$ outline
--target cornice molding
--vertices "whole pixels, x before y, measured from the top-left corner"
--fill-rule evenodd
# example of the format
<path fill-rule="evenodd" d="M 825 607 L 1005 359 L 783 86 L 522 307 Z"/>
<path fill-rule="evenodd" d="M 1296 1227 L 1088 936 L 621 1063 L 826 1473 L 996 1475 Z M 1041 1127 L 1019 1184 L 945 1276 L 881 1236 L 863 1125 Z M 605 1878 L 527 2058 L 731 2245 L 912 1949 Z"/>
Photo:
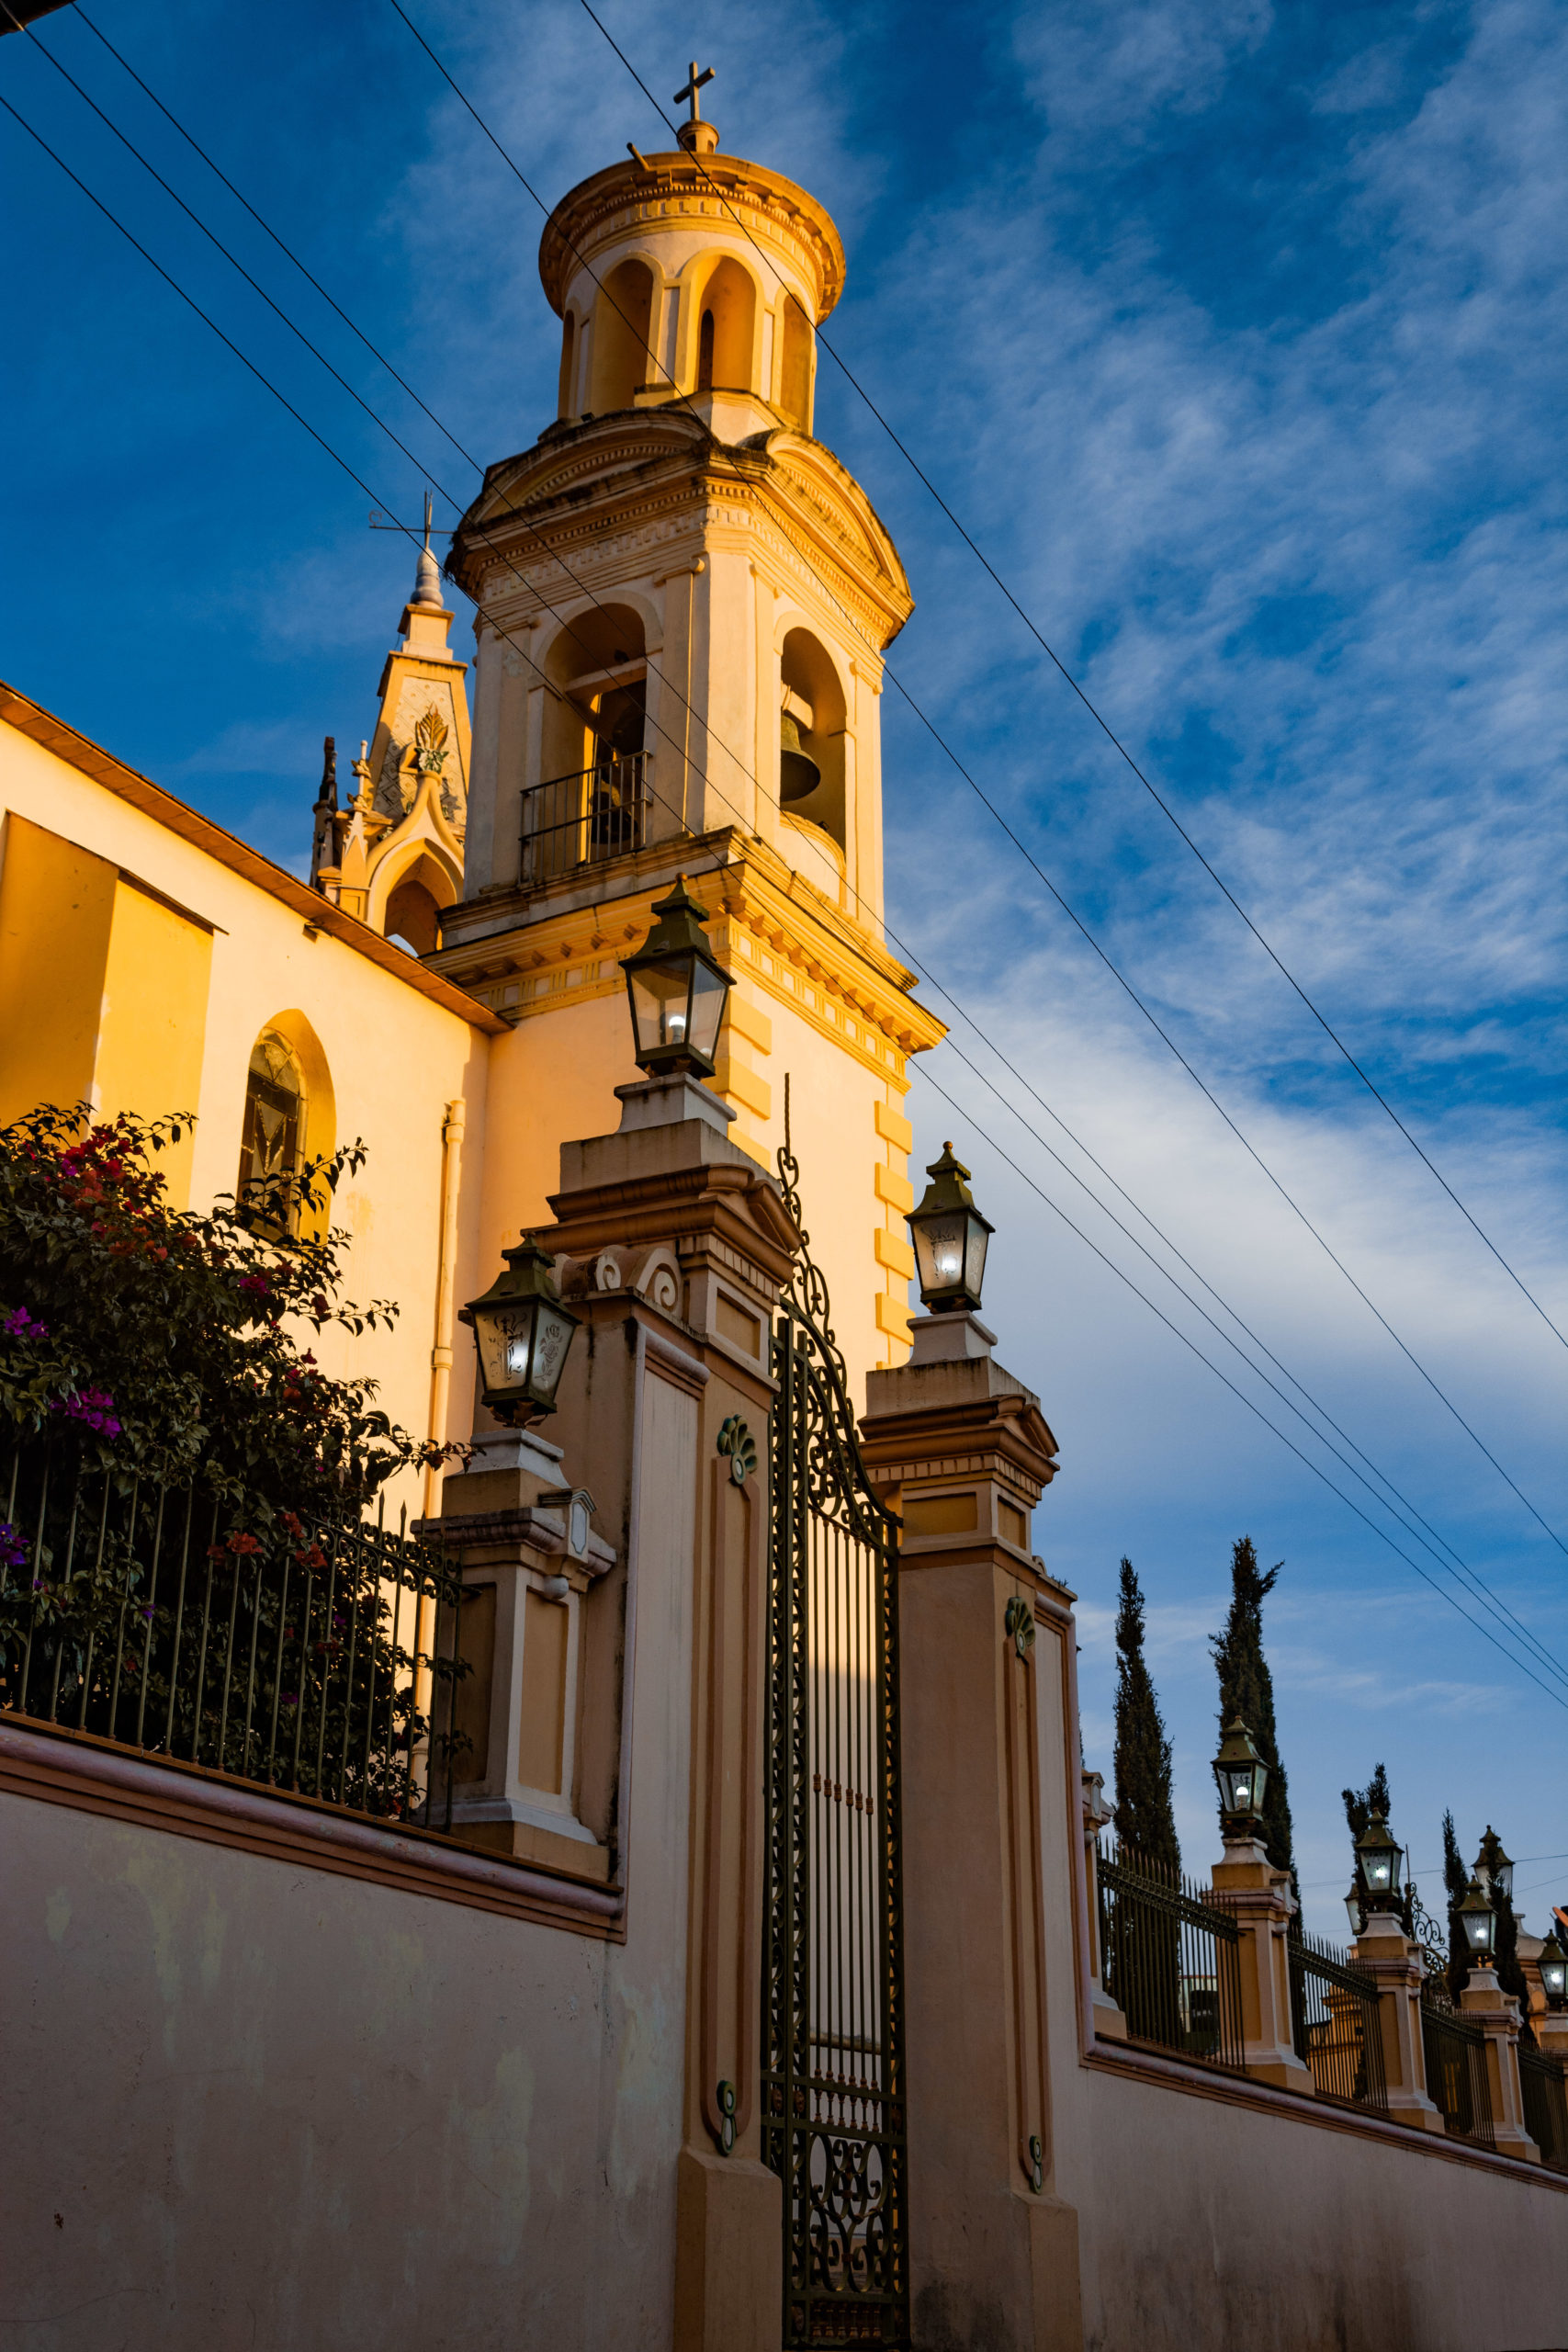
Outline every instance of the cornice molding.
<path fill-rule="evenodd" d="M 679 150 L 649 154 L 639 163 L 616 163 L 575 187 L 558 203 L 544 227 L 539 252 L 539 275 L 547 300 L 559 316 L 573 276 L 604 245 L 639 230 L 701 220 L 737 237 L 747 230 L 793 258 L 802 280 L 815 290 L 816 321 L 828 317 L 840 295 L 847 267 L 837 227 L 818 199 L 783 175 L 739 157 L 710 154 L 700 161 Z"/>
<path fill-rule="evenodd" d="M 604 1939 L 625 1939 L 625 1893 L 552 1873 L 544 1865 L 516 1863 L 434 1833 L 378 1823 L 313 1800 L 262 1790 L 167 1759 L 154 1762 L 88 1737 L 0 1717 L 0 1791 L 96 1815 L 138 1827 L 192 1838 L 274 1861 L 370 1882 L 403 1894 L 423 1895 Z"/>

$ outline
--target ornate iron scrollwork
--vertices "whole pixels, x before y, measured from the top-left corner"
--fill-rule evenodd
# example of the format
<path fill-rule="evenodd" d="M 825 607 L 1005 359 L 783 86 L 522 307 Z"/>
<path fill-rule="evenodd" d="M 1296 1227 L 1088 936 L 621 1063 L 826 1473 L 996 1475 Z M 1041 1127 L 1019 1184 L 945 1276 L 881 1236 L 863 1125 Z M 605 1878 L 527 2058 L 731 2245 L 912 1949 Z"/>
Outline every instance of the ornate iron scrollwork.
<path fill-rule="evenodd" d="M 768 1925 L 763 1996 L 763 2155 L 784 2182 L 785 2346 L 908 2345 L 897 1623 L 897 1524 L 877 1498 L 866 1473 L 824 1277 L 808 1254 L 785 1082 L 785 1140 L 776 1160 L 784 1196 L 802 1242 L 773 1334 L 772 1363 L 779 1389 L 772 1420 L 769 1645 Z"/>

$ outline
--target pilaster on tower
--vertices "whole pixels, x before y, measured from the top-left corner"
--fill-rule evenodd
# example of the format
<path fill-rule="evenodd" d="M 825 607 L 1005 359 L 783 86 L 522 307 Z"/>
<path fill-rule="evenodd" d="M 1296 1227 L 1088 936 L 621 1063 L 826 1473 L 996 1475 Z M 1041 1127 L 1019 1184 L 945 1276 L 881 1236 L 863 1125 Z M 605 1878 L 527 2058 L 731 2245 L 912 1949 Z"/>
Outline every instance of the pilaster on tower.
<path fill-rule="evenodd" d="M 769 1168 L 783 1134 L 784 1077 L 792 1077 L 794 1141 L 851 1368 L 901 1363 L 907 1345 L 907 1058 L 944 1034 L 883 941 L 880 701 L 884 652 L 913 607 L 898 551 L 858 482 L 812 433 L 816 328 L 840 297 L 846 266 L 837 230 L 817 199 L 775 171 L 714 153 L 704 139 L 611 166 L 569 193 L 545 227 L 539 272 L 562 329 L 558 413 L 530 449 L 494 464 L 455 537 L 449 571 L 478 604 L 474 766 L 464 901 L 445 917 L 441 966 L 518 1026 L 531 1106 L 510 1163 L 517 1221 L 556 1187 L 549 1136 L 614 1125 L 611 1087 L 633 1075 L 618 960 L 647 933 L 650 903 L 683 867 L 714 913 L 713 939 L 737 978 L 716 1083 L 738 1114 L 733 1136 Z"/>

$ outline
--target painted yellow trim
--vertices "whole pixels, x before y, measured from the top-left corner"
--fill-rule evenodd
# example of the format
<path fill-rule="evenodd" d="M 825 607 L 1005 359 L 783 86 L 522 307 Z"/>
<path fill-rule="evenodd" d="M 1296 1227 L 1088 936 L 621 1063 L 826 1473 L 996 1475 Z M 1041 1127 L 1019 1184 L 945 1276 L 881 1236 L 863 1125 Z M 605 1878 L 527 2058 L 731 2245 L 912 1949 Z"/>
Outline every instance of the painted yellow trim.
<path fill-rule="evenodd" d="M 877 1295 L 875 1305 L 877 1328 L 886 1334 L 908 1345 L 909 1341 L 910 1311 L 905 1304 L 887 1292 Z"/>
<path fill-rule="evenodd" d="M 874 1181 L 876 1196 L 907 1216 L 914 1203 L 913 1188 L 907 1178 L 885 1165 L 877 1164 L 874 1171 Z"/>
<path fill-rule="evenodd" d="M 879 1102 L 874 1106 L 874 1124 L 877 1134 L 907 1156 L 912 1150 L 913 1130 L 911 1123 L 886 1103 Z"/>
<path fill-rule="evenodd" d="M 773 1023 L 771 1018 L 747 996 L 742 994 L 732 994 L 728 1013 L 728 1023 L 735 1032 L 765 1056 L 773 1051 Z"/>
<path fill-rule="evenodd" d="M 874 1234 L 874 1246 L 876 1261 L 906 1281 L 913 1277 L 916 1264 L 913 1250 L 903 1236 L 891 1227 L 875 1227 Z"/>

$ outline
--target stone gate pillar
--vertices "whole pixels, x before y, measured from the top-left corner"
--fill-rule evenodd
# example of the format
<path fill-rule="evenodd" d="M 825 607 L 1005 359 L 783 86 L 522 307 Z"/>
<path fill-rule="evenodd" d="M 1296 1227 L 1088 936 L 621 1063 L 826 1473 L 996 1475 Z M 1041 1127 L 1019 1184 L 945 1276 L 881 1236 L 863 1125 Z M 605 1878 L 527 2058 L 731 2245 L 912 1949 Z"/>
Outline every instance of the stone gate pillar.
<path fill-rule="evenodd" d="M 671 2113 L 674 2343 L 679 2352 L 771 2352 L 782 2331 L 782 2213 L 779 2178 L 761 2163 L 758 2089 L 762 1934 L 767 1488 L 771 1316 L 798 1239 L 775 1182 L 725 1132 L 734 1114 L 704 1086 L 675 1078 L 623 1087 L 620 1131 L 563 1147 L 554 1226 L 536 1237 L 557 1256 L 565 1297 L 581 1319 L 549 1432 L 573 1478 L 592 1492 L 597 1524 L 626 1561 L 624 1610 L 594 1606 L 614 1598 L 609 1575 L 584 1602 L 581 1756 L 598 1793 L 580 1809 L 611 1840 L 625 1883 L 629 1938 L 654 1931 L 678 1963 L 685 2001 L 645 2023 L 636 2077 L 617 2085 L 616 2098 L 649 2099 L 679 2052 L 679 2111 Z M 685 1867 L 638 1874 L 637 1794 L 657 1761 Z M 629 1694 L 618 1725 L 615 1692 Z"/>
<path fill-rule="evenodd" d="M 1077 2211 L 1055 2192 L 1045 1971 L 1043 1790 L 1065 1752 L 1060 1645 L 1073 1643 L 1072 1597 L 1030 1552 L 1030 1514 L 1055 1470 L 1055 1442 L 1034 1396 L 991 1360 L 992 1336 L 974 1315 L 954 1313 L 917 1321 L 908 1365 L 870 1374 L 863 1445 L 874 1484 L 903 1521 L 899 1581 L 903 1860 L 911 2302 L 915 2343 L 1077 2352 L 1082 2341 Z M 1076 1780 L 1057 1808 L 1071 1837 L 1081 1792 Z"/>
<path fill-rule="evenodd" d="M 1429 2132 L 1443 2132 L 1443 2118 L 1427 2092 L 1420 2007 L 1423 1966 L 1420 1953 L 1395 1916 L 1374 1912 L 1369 1916 L 1354 1944 L 1352 1956 L 1376 1978 L 1389 2114 L 1395 2119 Z"/>

